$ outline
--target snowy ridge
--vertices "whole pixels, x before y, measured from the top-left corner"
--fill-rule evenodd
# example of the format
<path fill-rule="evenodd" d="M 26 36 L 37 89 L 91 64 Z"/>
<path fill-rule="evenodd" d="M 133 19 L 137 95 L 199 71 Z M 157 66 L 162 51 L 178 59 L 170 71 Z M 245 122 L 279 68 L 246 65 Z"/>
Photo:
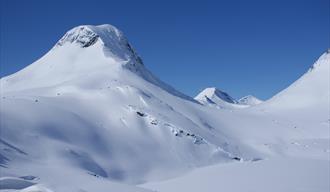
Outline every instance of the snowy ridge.
<path fill-rule="evenodd" d="M 329 50 L 322 54 L 319 58 L 308 70 L 305 74 L 293 83 L 287 88 L 282 91 L 267 101 L 266 100 L 267 105 L 270 105 L 276 108 L 280 107 L 291 108 L 302 108 L 311 106 L 320 107 L 319 105 L 329 104 L 330 90 L 330 76 L 329 78 L 330 70 L 330 54 Z"/>
<path fill-rule="evenodd" d="M 325 65 L 330 65 L 329 60 L 330 62 L 330 47 L 326 52 L 321 55 L 316 62 L 312 65 L 308 71 L 309 72 L 310 72 L 319 67 L 322 65 L 322 66 Z"/>

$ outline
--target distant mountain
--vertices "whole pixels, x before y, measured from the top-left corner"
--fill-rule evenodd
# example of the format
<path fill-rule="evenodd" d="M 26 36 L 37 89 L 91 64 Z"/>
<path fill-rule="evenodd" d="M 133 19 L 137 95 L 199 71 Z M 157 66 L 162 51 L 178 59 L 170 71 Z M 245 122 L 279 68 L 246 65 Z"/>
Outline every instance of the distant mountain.
<path fill-rule="evenodd" d="M 228 107 L 233 105 L 231 104 L 237 104 L 238 102 L 227 93 L 220 90 L 214 87 L 209 87 L 211 88 L 206 88 L 198 94 L 194 99 L 204 104 L 208 104 L 215 105 L 222 107 Z"/>
<path fill-rule="evenodd" d="M 263 101 L 259 99 L 254 96 L 250 95 L 243 97 L 240 99 L 238 101 L 239 104 L 251 106 L 257 105 L 263 102 Z"/>

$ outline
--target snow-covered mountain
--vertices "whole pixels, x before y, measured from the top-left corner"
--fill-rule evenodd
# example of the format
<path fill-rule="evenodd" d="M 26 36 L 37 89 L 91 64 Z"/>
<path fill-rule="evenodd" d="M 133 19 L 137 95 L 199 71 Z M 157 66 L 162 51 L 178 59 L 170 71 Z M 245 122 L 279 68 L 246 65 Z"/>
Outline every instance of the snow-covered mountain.
<path fill-rule="evenodd" d="M 1 83 L 6 92 L 13 90 L 17 91 L 27 89 L 56 85 L 79 78 L 82 79 L 84 75 L 86 80 L 93 73 L 106 73 L 113 78 L 117 78 L 123 74 L 117 74 L 124 68 L 151 83 L 169 92 L 174 95 L 193 101 L 193 99 L 175 90 L 170 86 L 164 83 L 152 74 L 144 67 L 143 62 L 121 31 L 110 25 L 106 24 L 97 26 L 86 25 L 76 27 L 68 31 L 56 44 L 49 52 L 40 59 L 17 73 L 3 79 Z"/>
<path fill-rule="evenodd" d="M 207 88 L 194 99 L 181 93 L 157 78 L 146 68 L 141 59 L 121 31 L 110 25 L 97 26 L 86 25 L 73 28 L 66 33 L 47 54 L 35 62 L 18 72 L 0 79 L 0 118 L 1 137 L 0 142 L 0 189 L 24 189 L 24 191 L 99 191 L 150 191 L 133 185 L 159 181 L 177 176 L 202 166 L 218 163 L 244 162 L 252 163 L 275 156 L 290 156 L 328 160 L 327 143 L 329 139 L 329 116 L 325 110 L 329 110 L 329 81 L 325 82 L 329 76 L 329 54 L 323 55 L 310 71 L 290 87 L 273 98 L 254 107 L 244 107 L 227 94 L 214 88 Z M 300 147 L 305 145 L 313 145 L 310 149 Z M 215 105 L 222 107 L 209 107 Z M 299 118 L 303 114 L 303 119 Z"/>
<path fill-rule="evenodd" d="M 1 79 L 1 165 L 7 168 L 2 168 L 1 173 L 6 176 L 14 176 L 19 177 L 27 175 L 38 176 L 43 183 L 54 185 L 53 177 L 59 177 L 64 169 L 71 174 L 81 172 L 87 186 L 90 178 L 95 176 L 128 183 L 139 183 L 149 180 L 155 180 L 165 178 L 182 173 L 196 167 L 222 161 L 232 161 L 237 157 L 244 156 L 238 151 L 239 142 L 232 141 L 224 135 L 217 136 L 211 132 L 212 126 L 204 120 L 200 104 L 157 79 L 145 68 L 140 58 L 124 36 L 122 32 L 110 25 L 99 26 L 79 26 L 67 32 L 61 40 L 44 56 L 34 63 L 14 74 Z M 66 182 L 74 181 L 58 179 L 55 190 L 64 191 L 72 191 L 71 185 Z"/>
<path fill-rule="evenodd" d="M 237 105 L 239 103 L 227 93 L 217 88 L 213 87 L 208 87 L 210 88 L 206 88 L 198 94 L 194 99 L 205 105 L 209 105 L 218 107 L 223 108 L 227 108 L 239 107 L 241 106 Z"/>
<path fill-rule="evenodd" d="M 238 100 L 238 103 L 244 105 L 252 106 L 257 105 L 263 102 L 263 101 L 259 99 L 252 95 L 248 95 L 246 96 L 245 96 Z"/>
<path fill-rule="evenodd" d="M 220 90 L 214 87 L 209 87 L 211 88 L 206 88 L 194 98 L 197 100 L 202 101 L 210 103 L 214 103 L 219 100 L 229 103 L 237 103 L 235 99 L 234 99 L 228 94 L 227 93 Z"/>
<path fill-rule="evenodd" d="M 243 108 L 249 106 L 253 106 L 262 103 L 263 101 L 251 95 L 245 96 L 238 100 L 236 100 L 227 93 L 217 88 L 213 87 L 208 87 L 210 88 L 206 88 L 198 94 L 194 99 L 205 105 L 211 106 L 215 106 L 219 108 L 232 109 L 239 108 Z"/>

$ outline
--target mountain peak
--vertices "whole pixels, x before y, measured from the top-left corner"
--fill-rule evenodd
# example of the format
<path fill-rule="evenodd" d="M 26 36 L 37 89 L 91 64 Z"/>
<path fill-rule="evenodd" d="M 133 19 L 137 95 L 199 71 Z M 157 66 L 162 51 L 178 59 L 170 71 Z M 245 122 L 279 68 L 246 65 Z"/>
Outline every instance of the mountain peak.
<path fill-rule="evenodd" d="M 109 24 L 101 25 L 83 25 L 75 27 L 68 31 L 64 35 L 48 53 L 38 60 L 15 74 L 6 77 L 6 82 L 8 89 L 21 89 L 54 86 L 67 82 L 88 82 L 93 81 L 95 84 L 97 78 L 101 82 L 111 78 L 116 80 L 121 79 L 131 79 L 126 75 L 130 73 L 125 73 L 126 69 L 141 78 L 178 97 L 195 102 L 192 98 L 183 94 L 160 80 L 149 71 L 144 65 L 142 60 L 121 31 L 115 27 Z M 28 79 L 23 82 L 18 79 Z"/>
<path fill-rule="evenodd" d="M 215 87 L 208 87 L 210 88 L 206 88 L 195 97 L 196 100 L 202 101 L 210 103 L 217 103 L 217 100 L 221 100 L 225 102 L 233 104 L 237 103 L 237 101 L 230 96 L 230 95 L 225 92 L 222 91 Z"/>
<path fill-rule="evenodd" d="M 94 26 L 92 25 L 82 25 L 75 27 L 70 30 L 57 42 L 56 46 L 62 46 L 67 43 L 76 43 L 82 47 L 88 47 L 92 45 L 100 39 L 104 43 L 102 44 L 106 44 L 108 39 L 110 38 L 116 41 L 122 41 L 123 35 L 121 31 L 120 31 L 115 27 L 109 24 L 105 24 L 103 25 Z"/>
<path fill-rule="evenodd" d="M 81 25 L 73 28 L 66 33 L 56 44 L 54 48 L 55 49 L 62 47 L 69 44 L 73 44 L 77 45 L 82 48 L 86 48 L 93 47 L 94 44 L 100 43 L 103 51 L 106 56 L 115 58 L 123 61 L 127 61 L 130 64 L 139 64 L 143 65 L 142 59 L 138 55 L 130 44 L 127 39 L 121 31 L 115 27 L 109 24 L 104 24 L 102 25 Z"/>
<path fill-rule="evenodd" d="M 79 26 L 70 30 L 57 42 L 56 47 L 62 46 L 66 44 L 67 43 L 75 43 L 81 46 L 82 47 L 88 47 L 92 45 L 97 41 L 99 40 L 99 35 L 97 34 L 87 26 Z"/>

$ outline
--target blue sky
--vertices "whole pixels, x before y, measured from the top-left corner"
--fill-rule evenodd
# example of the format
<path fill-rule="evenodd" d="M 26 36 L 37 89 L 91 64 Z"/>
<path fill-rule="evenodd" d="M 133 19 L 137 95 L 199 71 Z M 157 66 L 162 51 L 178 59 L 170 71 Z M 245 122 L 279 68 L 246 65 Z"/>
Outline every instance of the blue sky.
<path fill-rule="evenodd" d="M 252 94 L 263 99 L 267 99 L 286 87 L 302 75 L 323 52 L 329 47 L 330 37 L 329 0 L 227 0 L 175 1 L 129 0 L 103 1 L 99 0 L 87 1 L 81 0 L 77 1 L 59 0 L 55 1 L 33 0 L 26 1 L 8 0 L 1 0 L 1 26 L 0 73 L 1 77 L 15 72 L 30 64 L 47 52 L 66 31 L 75 26 L 83 24 L 99 24 L 110 23 L 122 30 L 143 59 L 146 66 L 160 78 L 186 94 L 193 96 L 205 87 L 217 87 L 238 98 L 248 94 Z"/>

